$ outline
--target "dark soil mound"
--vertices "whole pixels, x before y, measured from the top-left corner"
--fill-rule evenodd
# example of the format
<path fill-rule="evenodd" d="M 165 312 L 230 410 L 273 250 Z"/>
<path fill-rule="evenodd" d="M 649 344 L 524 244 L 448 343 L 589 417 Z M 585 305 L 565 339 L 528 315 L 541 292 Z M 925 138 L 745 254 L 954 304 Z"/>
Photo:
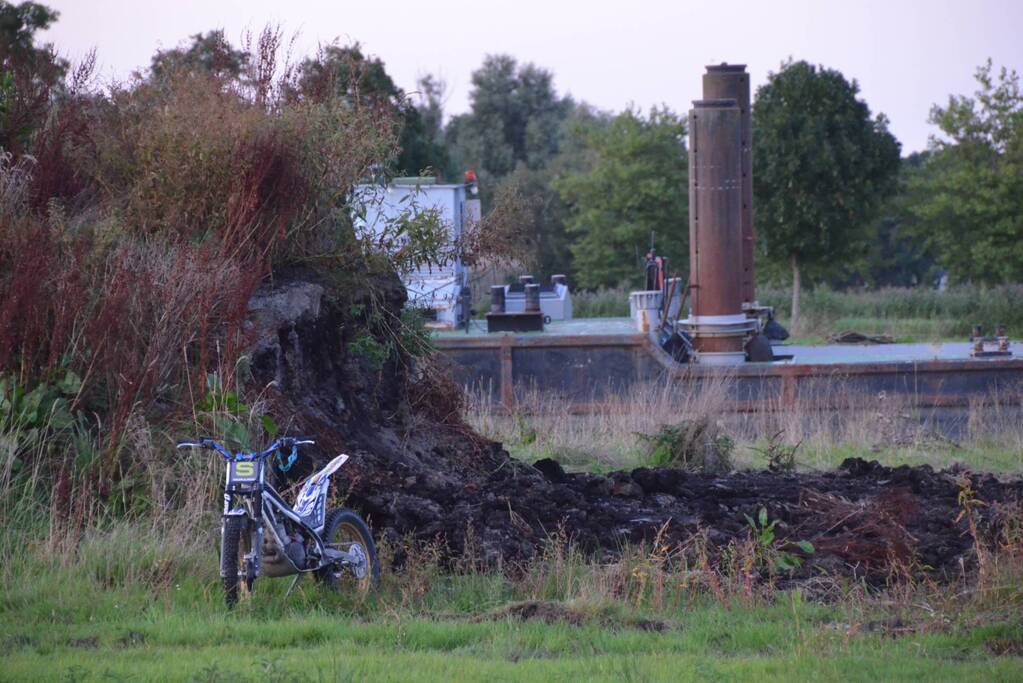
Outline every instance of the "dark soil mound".
<path fill-rule="evenodd" d="M 779 539 L 808 540 L 816 547 L 799 573 L 807 575 L 820 569 L 858 576 L 884 577 L 894 563 L 948 578 L 974 563 L 973 541 L 960 514 L 961 473 L 937 472 L 926 466 L 891 468 L 852 458 L 834 472 L 805 474 L 754 472 L 720 476 L 690 474 L 677 470 L 643 468 L 605 475 L 567 473 L 553 460 L 531 466 L 511 459 L 499 444 L 480 439 L 435 401 L 409 403 L 416 383 L 398 359 L 376 368 L 350 350 L 352 326 L 343 306 L 321 311 L 315 284 L 294 283 L 254 301 L 262 322 L 252 365 L 258 380 L 275 383 L 269 393 L 277 414 L 296 416 L 288 431 L 316 436 L 324 458 L 342 451 L 354 456 L 336 477 L 348 503 L 368 517 L 376 535 L 399 545 L 402 538 L 443 543 L 454 556 L 463 553 L 468 537 L 484 562 L 528 560 L 558 528 L 588 552 L 611 555 L 627 544 L 649 542 L 663 528 L 663 540 L 680 544 L 703 532 L 713 548 L 747 539 L 751 519 L 764 507 Z M 1023 502 L 1023 482 L 975 474 L 968 477 L 977 498 L 987 504 L 975 507 L 982 534 L 993 535 L 997 531 L 999 510 Z M 404 291 L 396 280 L 376 285 L 396 310 L 404 300 Z M 313 463 L 296 473 L 304 476 Z"/>

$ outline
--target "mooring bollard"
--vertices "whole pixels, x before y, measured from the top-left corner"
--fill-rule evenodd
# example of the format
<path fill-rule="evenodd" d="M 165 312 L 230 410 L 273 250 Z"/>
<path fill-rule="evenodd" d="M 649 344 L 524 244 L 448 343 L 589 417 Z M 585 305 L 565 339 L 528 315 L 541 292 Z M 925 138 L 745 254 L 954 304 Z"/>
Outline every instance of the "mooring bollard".
<path fill-rule="evenodd" d="M 981 325 L 974 325 L 971 334 L 971 340 L 973 343 L 973 353 L 980 353 L 984 351 L 983 338 L 983 330 Z"/>
<path fill-rule="evenodd" d="M 540 312 L 540 285 L 529 283 L 525 285 L 525 312 Z"/>
<path fill-rule="evenodd" d="M 495 285 L 491 287 L 491 313 L 505 313 L 505 288 L 501 285 Z"/>

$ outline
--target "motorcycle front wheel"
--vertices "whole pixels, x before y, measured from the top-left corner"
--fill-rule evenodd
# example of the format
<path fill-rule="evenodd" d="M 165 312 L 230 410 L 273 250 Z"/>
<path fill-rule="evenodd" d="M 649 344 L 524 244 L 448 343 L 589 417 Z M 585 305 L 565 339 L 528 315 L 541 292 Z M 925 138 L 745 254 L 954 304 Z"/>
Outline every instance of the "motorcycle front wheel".
<path fill-rule="evenodd" d="M 246 590 L 251 591 L 253 578 L 248 577 L 248 569 L 245 565 L 245 555 L 250 551 L 251 541 L 249 530 L 249 519 L 243 515 L 225 517 L 223 524 L 221 547 L 221 571 L 223 578 L 226 605 L 230 608 L 238 603 L 243 577 Z"/>
<path fill-rule="evenodd" d="M 368 592 L 380 583 L 380 568 L 375 545 L 370 530 L 362 518 L 353 511 L 339 508 L 331 511 L 326 519 L 322 538 L 327 547 L 344 551 L 356 557 L 357 561 L 353 565 L 328 567 L 317 572 L 317 577 L 327 586 L 337 591 L 350 590 L 361 595 Z"/>

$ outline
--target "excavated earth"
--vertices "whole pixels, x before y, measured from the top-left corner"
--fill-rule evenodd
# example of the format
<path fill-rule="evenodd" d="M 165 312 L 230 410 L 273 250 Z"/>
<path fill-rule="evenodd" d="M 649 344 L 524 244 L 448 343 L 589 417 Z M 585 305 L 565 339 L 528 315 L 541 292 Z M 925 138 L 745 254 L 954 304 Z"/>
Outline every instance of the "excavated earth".
<path fill-rule="evenodd" d="M 567 473 L 552 459 L 530 465 L 512 459 L 498 444 L 479 437 L 466 427 L 430 384 L 394 358 L 380 367 L 352 351 L 350 343 L 363 327 L 350 315 L 372 301 L 399 310 L 406 295 L 396 278 L 378 280 L 367 292 L 339 305 L 325 305 L 322 287 L 307 278 L 263 291 L 253 300 L 254 328 L 253 373 L 265 386 L 275 414 L 295 416 L 284 428 L 316 437 L 320 453 L 295 470 L 296 479 L 336 452 L 348 452 L 353 458 L 335 477 L 347 503 L 368 518 L 376 536 L 399 548 L 411 541 L 440 544 L 452 558 L 471 551 L 483 562 L 508 566 L 533 558 L 553 535 L 560 534 L 599 558 L 615 555 L 625 546 L 651 542 L 656 537 L 668 547 L 683 547 L 698 538 L 712 552 L 749 539 L 749 517 L 756 519 L 761 508 L 777 523 L 775 547 L 806 559 L 796 576 L 811 576 L 823 571 L 881 581 L 897 569 L 949 580 L 976 566 L 975 541 L 960 497 L 967 482 L 977 503 L 970 507 L 979 538 L 994 544 L 1005 525 L 1022 518 L 1023 481 L 957 471 L 934 471 L 929 466 L 891 468 L 852 458 L 832 472 L 791 474 L 757 471 L 718 476 L 645 468 L 607 474 Z M 798 551 L 795 541 L 811 541 L 814 553 Z"/>

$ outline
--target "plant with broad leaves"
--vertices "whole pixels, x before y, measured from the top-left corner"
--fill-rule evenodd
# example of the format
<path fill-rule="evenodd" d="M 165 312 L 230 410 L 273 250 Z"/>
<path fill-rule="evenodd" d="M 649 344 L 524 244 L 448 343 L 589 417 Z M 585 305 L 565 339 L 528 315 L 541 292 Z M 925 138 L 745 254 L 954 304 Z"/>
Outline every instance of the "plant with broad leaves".
<path fill-rule="evenodd" d="M 796 549 L 807 555 L 813 554 L 816 548 L 807 540 L 791 541 L 776 538 L 776 527 L 779 520 L 770 520 L 766 508 L 761 506 L 756 521 L 748 515 L 744 515 L 748 525 L 757 550 L 757 555 L 761 562 L 778 571 L 791 571 L 801 566 L 804 562 L 804 558 L 791 552 Z"/>

